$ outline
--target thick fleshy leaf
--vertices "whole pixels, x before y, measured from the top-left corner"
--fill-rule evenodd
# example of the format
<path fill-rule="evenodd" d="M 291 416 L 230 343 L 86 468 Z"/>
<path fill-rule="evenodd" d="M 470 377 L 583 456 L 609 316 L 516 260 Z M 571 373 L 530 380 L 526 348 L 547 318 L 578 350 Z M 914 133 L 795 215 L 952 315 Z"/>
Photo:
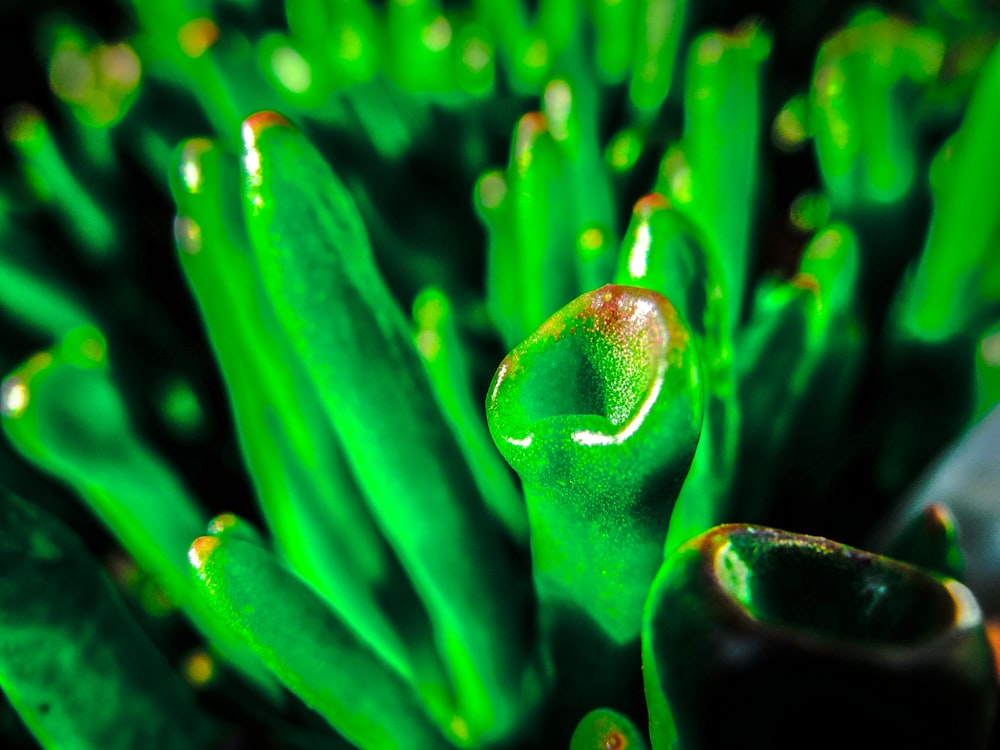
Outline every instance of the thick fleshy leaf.
<path fill-rule="evenodd" d="M 922 513 L 915 515 L 900 531 L 886 549 L 886 554 L 891 557 L 957 580 L 962 580 L 964 571 L 964 564 L 955 517 L 947 507 L 939 503 L 932 503 L 924 508 Z"/>
<path fill-rule="evenodd" d="M 0 241 L 6 249 L 3 263 L 0 267 L 0 308 L 19 323 L 52 339 L 58 340 L 72 329 L 91 324 L 93 316 L 78 299 L 78 295 L 54 278 L 48 278 L 49 274 L 30 259 L 38 257 L 39 249 L 31 239 L 12 225 L 6 226 L 0 221 Z"/>
<path fill-rule="evenodd" d="M 574 296 L 576 279 L 565 271 L 573 262 L 573 232 L 565 226 L 571 219 L 571 204 L 557 187 L 561 161 L 560 150 L 551 135 L 547 117 L 538 111 L 521 116 L 514 133 L 507 170 L 487 173 L 479 180 L 476 197 L 477 207 L 489 234 L 487 297 L 494 323 L 498 327 L 507 346 L 512 347 Z"/>
<path fill-rule="evenodd" d="M 629 94 L 633 106 L 641 112 L 649 114 L 657 111 L 670 92 L 673 84 L 678 52 L 685 28 L 685 22 L 689 4 L 688 0 L 638 0 L 636 24 L 630 37 L 636 41 L 632 49 L 633 59 Z M 629 44 L 625 36 L 620 43 Z"/>
<path fill-rule="evenodd" d="M 359 634 L 332 611 L 310 587 L 290 573 L 270 552 L 235 537 L 199 537 L 190 548 L 189 559 L 203 588 L 202 598 L 242 639 L 278 677 L 280 681 L 348 739 L 364 748 L 445 748 L 449 745 L 422 708 L 420 699 L 405 677 L 383 660 Z"/>
<path fill-rule="evenodd" d="M 381 528 L 401 560 L 431 616 L 437 642 L 454 681 L 461 714 L 472 737 L 502 733 L 529 710 L 535 697 L 525 695 L 525 672 L 531 669 L 529 634 L 524 631 L 529 602 L 498 528 L 492 521 L 433 396 L 404 316 L 376 269 L 362 222 L 349 194 L 314 147 L 284 119 L 272 113 L 258 113 L 244 122 L 245 216 L 262 280 L 292 349 L 299 358 L 339 436 L 354 473 Z"/>
<path fill-rule="evenodd" d="M 180 150 L 173 188 L 179 214 L 175 223 L 180 262 L 203 315 L 228 388 L 240 440 L 261 506 L 282 555 L 348 619 L 386 659 L 440 695 L 448 693 L 447 681 L 434 648 L 427 615 L 375 525 L 345 459 L 338 439 L 312 386 L 292 355 L 264 295 L 242 224 L 237 160 L 206 139 L 191 139 Z"/>

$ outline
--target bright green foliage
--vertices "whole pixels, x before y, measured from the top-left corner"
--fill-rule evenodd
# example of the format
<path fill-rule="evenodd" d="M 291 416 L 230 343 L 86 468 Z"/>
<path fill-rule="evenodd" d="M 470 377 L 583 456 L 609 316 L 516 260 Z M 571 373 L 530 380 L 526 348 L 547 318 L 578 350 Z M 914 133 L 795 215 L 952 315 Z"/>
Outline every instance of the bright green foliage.
<path fill-rule="evenodd" d="M 28 258 L 15 258 L 7 256 L 0 270 L 0 303 L 8 314 L 16 318 L 27 328 L 36 330 L 47 336 L 57 337 L 66 331 L 90 324 L 89 315 L 75 299 L 71 292 L 50 281 L 46 280 L 32 267 Z M 5 233 L 12 245 L 26 249 L 25 256 L 37 254 L 37 248 L 21 234 L 9 231 Z"/>
<path fill-rule="evenodd" d="M 737 479 L 746 520 L 760 521 L 766 513 L 766 505 L 774 491 L 776 477 L 767 475 L 782 469 L 766 461 L 765 453 L 802 441 L 818 452 L 829 450 L 839 437 L 848 401 L 856 386 L 864 343 L 864 333 L 854 309 L 859 270 L 857 237 L 845 225 L 831 224 L 815 235 L 803 253 L 797 274 L 787 281 L 764 280 L 758 288 L 751 322 L 738 341 L 737 386 L 743 404 L 740 442 L 743 448 Z"/>
<path fill-rule="evenodd" d="M 487 297 L 493 317 L 509 347 L 515 346 L 569 299 L 608 281 L 615 260 L 611 247 L 582 247 L 576 240 L 589 230 L 604 234 L 614 229 L 613 205 L 607 171 L 601 159 L 596 128 L 596 93 L 588 82 L 569 76 L 553 79 L 542 93 L 543 111 L 525 114 L 518 122 L 512 142 L 509 167 L 503 172 L 489 172 L 481 178 L 477 187 L 477 208 L 490 233 Z"/>
<path fill-rule="evenodd" d="M 694 0 L 285 0 L 144 0 L 62 3 L 59 15 L 8 3 L 8 88 L 18 101 L 3 113 L 7 148 L 0 156 L 0 360 L 7 375 L 0 396 L 0 552 L 5 556 L 0 615 L 0 739 L 3 747 L 310 747 L 672 750 L 774 743 L 986 750 L 995 699 L 994 660 L 983 634 L 996 610 L 998 499 L 989 459 L 1000 386 L 999 116 L 1000 16 L 989 3 L 912 0 L 856 10 L 837 4 Z M 934 478 L 920 481 L 932 459 L 967 433 Z"/>
<path fill-rule="evenodd" d="M 3 425 L 7 436 L 26 457 L 78 486 L 108 525 L 117 530 L 126 544 L 178 599 L 187 585 L 187 569 L 176 560 L 176 551 L 189 543 L 188 537 L 203 527 L 197 509 L 168 469 L 157 461 L 134 433 L 122 399 L 109 375 L 105 355 L 105 343 L 96 330 L 79 329 L 56 350 L 37 354 L 5 381 L 6 408 Z M 159 493 L 158 502 L 146 502 L 151 493 Z M 91 413 L 100 413 L 101 420 L 90 419 Z"/>

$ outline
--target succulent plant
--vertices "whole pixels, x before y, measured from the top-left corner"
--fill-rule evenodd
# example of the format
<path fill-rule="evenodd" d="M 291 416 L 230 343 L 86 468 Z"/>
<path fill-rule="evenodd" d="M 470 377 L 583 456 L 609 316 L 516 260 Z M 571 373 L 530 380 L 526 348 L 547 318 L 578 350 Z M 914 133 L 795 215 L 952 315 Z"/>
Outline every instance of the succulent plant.
<path fill-rule="evenodd" d="M 29 72 L 9 82 L 0 188 L 3 443 L 0 447 L 0 739 L 11 748 L 590 748 L 993 747 L 999 641 L 1000 413 L 1000 141 L 1000 13 L 987 2 L 899 2 L 847 11 L 832 1 L 809 4 L 664 0 L 288 1 L 134 2 L 6 9 L 8 64 Z"/>

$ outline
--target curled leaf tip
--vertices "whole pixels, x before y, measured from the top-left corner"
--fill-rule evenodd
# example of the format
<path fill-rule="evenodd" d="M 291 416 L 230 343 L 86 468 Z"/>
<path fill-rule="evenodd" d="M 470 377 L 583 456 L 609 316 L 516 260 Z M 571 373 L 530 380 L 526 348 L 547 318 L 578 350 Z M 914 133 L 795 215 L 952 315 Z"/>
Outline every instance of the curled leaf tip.
<path fill-rule="evenodd" d="M 661 559 L 665 526 L 680 485 L 686 475 L 700 434 L 702 414 L 700 365 L 687 328 L 670 302 L 656 291 L 624 285 L 605 285 L 571 301 L 510 353 L 497 370 L 487 401 L 488 423 L 497 448 L 522 478 L 528 507 L 537 585 L 542 599 L 556 610 L 571 600 L 599 624 L 611 643 L 624 644 L 637 635 L 645 593 Z"/>
<path fill-rule="evenodd" d="M 973 628 L 981 617 L 975 600 L 959 582 L 932 578 L 922 571 L 898 561 L 820 538 L 759 527 L 722 525 L 694 542 L 706 551 L 706 561 L 712 565 L 715 582 L 745 616 L 760 624 L 804 629 L 814 637 L 876 649 L 890 643 L 903 647 L 940 638 L 956 627 Z M 794 597 L 797 586 L 821 587 L 836 607 L 823 604 L 811 609 Z"/>
<path fill-rule="evenodd" d="M 608 285 L 582 296 L 547 321 L 531 338 L 514 350 L 500 366 L 491 392 L 490 409 L 496 416 L 507 415 L 496 423 L 512 428 L 503 441 L 515 444 L 531 432 L 532 424 L 555 417 L 596 416 L 602 433 L 624 440 L 640 425 L 650 403 L 657 398 L 666 368 L 680 365 L 690 337 L 671 304 L 657 292 L 620 285 Z M 550 389 L 556 382 L 548 378 L 560 379 L 562 396 L 556 398 Z M 520 409 L 508 408 L 516 390 Z"/>
<path fill-rule="evenodd" d="M 812 293 L 818 300 L 821 299 L 822 293 L 819 280 L 812 274 L 800 272 L 793 277 L 789 283 L 794 287 Z"/>
<path fill-rule="evenodd" d="M 261 156 L 258 145 L 258 140 L 262 133 L 274 127 L 291 128 L 289 121 L 281 115 L 271 111 L 264 111 L 253 114 L 244 120 L 241 131 L 244 151 L 243 157 L 245 170 L 251 187 L 256 189 L 260 188 L 262 180 L 261 165 Z M 256 201 L 255 208 L 260 208 Z"/>
<path fill-rule="evenodd" d="M 622 285 L 608 285 L 584 294 L 563 308 L 507 356 L 498 369 L 487 402 L 488 419 L 496 444 L 515 469 L 560 485 L 568 473 L 582 472 L 578 479 L 602 473 L 592 459 L 593 451 L 619 453 L 637 487 L 645 484 L 635 460 L 635 455 L 664 455 L 647 443 L 659 441 L 668 453 L 684 444 L 683 454 L 697 442 L 701 422 L 700 373 L 696 352 L 690 345 L 690 334 L 675 308 L 657 291 Z M 647 465 L 652 474 L 661 473 Z"/>

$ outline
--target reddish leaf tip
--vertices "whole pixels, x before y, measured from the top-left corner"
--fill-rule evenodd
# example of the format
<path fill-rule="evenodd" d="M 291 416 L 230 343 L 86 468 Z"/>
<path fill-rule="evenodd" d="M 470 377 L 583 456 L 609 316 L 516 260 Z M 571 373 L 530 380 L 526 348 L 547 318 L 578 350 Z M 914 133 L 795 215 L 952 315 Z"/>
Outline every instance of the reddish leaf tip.
<path fill-rule="evenodd" d="M 211 536 L 202 536 L 193 541 L 188 553 L 188 558 L 191 565 L 200 572 L 207 563 L 209 558 L 212 554 L 219 546 L 221 542 L 220 538 Z"/>
<path fill-rule="evenodd" d="M 244 129 L 256 134 L 258 134 L 271 127 L 291 127 L 291 123 L 284 116 L 272 111 L 261 111 L 247 117 L 244 122 Z"/>
<path fill-rule="evenodd" d="M 646 195 L 639 199 L 634 206 L 633 211 L 634 214 L 643 218 L 648 218 L 657 211 L 664 210 L 671 207 L 671 203 L 666 197 L 659 193 L 654 192 Z"/>

